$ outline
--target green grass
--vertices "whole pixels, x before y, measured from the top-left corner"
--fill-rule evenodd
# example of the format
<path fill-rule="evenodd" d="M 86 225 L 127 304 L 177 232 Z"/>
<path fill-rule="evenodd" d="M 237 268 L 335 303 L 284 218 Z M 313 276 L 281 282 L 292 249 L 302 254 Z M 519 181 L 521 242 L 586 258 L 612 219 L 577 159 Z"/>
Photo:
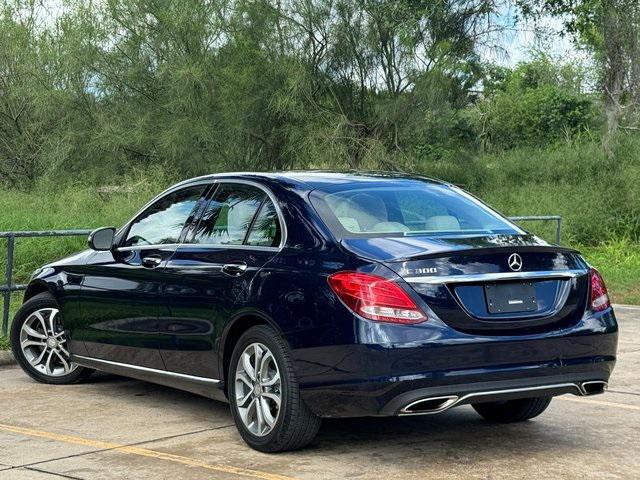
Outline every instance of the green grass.
<path fill-rule="evenodd" d="M 556 144 L 544 149 L 527 148 L 517 149 L 497 155 L 484 155 L 478 161 L 482 168 L 480 179 L 472 191 L 506 215 L 561 215 L 563 219 L 563 238 L 566 243 L 580 245 L 597 245 L 603 242 L 614 243 L 625 237 L 640 242 L 640 142 L 639 138 L 626 137 L 619 140 L 616 159 L 611 163 L 603 157 L 601 142 Z"/>
<path fill-rule="evenodd" d="M 70 184 L 42 184 L 30 191 L 0 190 L 0 231 L 97 228 L 103 226 L 120 226 L 156 194 L 174 181 L 173 180 L 159 173 L 154 184 L 139 178 L 127 178 L 124 183 L 127 187 L 122 191 L 111 193 L 98 193 L 95 188 Z M 15 242 L 13 283 L 27 283 L 32 272 L 40 266 L 86 247 L 86 238 L 82 237 L 56 238 L 18 238 Z M 0 283 L 4 284 L 4 275 L 6 263 L 7 239 L 0 239 Z M 21 303 L 22 292 L 15 292 L 10 307 L 10 318 L 14 315 Z M 0 349 L 8 347 L 7 339 L 0 337 Z"/>
<path fill-rule="evenodd" d="M 163 190 L 171 181 L 162 177 L 157 183 L 152 184 L 145 180 L 128 179 L 124 190 L 106 194 L 97 192 L 95 188 L 73 185 L 42 185 L 32 191 L 0 190 L 0 231 L 64 229 L 90 229 L 105 226 L 120 226 L 156 194 Z M 17 238 L 15 246 L 14 282 L 25 283 L 33 271 L 43 264 L 84 248 L 87 239 L 83 237 L 60 237 L 56 238 Z M 0 264 L 4 273 L 6 253 L 6 240 L 0 239 Z"/>
<path fill-rule="evenodd" d="M 585 247 L 579 248 L 588 261 L 600 271 L 606 283 L 611 299 L 615 303 L 640 305 L 640 245 L 622 241 L 618 241 L 595 247 Z"/>

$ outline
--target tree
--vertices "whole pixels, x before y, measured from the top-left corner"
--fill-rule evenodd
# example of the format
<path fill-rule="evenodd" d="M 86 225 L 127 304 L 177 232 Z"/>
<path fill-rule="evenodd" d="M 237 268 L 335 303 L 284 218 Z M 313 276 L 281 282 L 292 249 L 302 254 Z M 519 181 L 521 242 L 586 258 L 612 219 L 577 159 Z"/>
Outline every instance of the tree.
<path fill-rule="evenodd" d="M 633 0 L 516 0 L 525 15 L 536 17 L 546 13 L 564 19 L 566 29 L 573 37 L 575 41 L 590 48 L 602 69 L 602 77 L 601 81 L 607 122 L 607 133 L 604 139 L 605 152 L 609 158 L 613 157 L 611 138 L 619 127 L 622 115 L 630 117 L 636 114 L 640 95 L 640 2 Z"/>

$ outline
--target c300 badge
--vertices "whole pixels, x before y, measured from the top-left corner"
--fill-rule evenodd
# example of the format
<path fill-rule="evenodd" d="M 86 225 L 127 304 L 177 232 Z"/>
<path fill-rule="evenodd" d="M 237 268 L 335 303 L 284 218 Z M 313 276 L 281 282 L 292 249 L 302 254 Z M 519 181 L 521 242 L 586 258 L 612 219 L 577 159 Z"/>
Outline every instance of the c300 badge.
<path fill-rule="evenodd" d="M 407 275 L 416 275 L 433 274 L 437 274 L 437 268 L 435 267 L 422 267 L 424 268 L 406 269 L 405 271 Z"/>

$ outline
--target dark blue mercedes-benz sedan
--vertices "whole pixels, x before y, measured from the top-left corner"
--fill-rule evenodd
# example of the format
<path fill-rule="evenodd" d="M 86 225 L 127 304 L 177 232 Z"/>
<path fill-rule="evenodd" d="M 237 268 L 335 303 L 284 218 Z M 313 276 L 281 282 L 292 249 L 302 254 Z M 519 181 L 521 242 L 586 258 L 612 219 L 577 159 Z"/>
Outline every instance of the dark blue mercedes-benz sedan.
<path fill-rule="evenodd" d="M 90 249 L 36 270 L 12 326 L 12 346 L 19 364 L 36 380 L 54 385 L 81 381 L 96 369 L 172 386 L 229 402 L 239 433 L 251 447 L 268 453 L 304 447 L 316 436 L 322 417 L 431 415 L 466 403 L 490 421 L 509 422 L 527 420 L 542 413 L 556 394 L 592 395 L 603 392 L 614 367 L 618 328 L 603 279 L 576 251 L 549 244 L 529 234 L 469 194 L 452 185 L 422 177 L 384 173 L 291 172 L 266 174 L 245 173 L 204 176 L 183 182 L 157 196 L 123 227 L 96 229 L 89 238 Z"/>

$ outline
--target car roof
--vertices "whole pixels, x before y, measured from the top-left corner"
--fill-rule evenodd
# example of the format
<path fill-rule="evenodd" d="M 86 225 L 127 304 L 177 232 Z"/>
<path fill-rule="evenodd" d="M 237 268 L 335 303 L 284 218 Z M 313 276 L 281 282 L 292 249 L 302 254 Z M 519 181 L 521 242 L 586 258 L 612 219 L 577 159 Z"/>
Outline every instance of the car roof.
<path fill-rule="evenodd" d="M 379 171 L 355 171 L 309 170 L 294 170 L 290 171 L 262 172 L 236 172 L 212 174 L 186 180 L 176 186 L 209 179 L 229 179 L 258 181 L 262 183 L 285 183 L 291 186 L 303 188 L 310 190 L 342 184 L 363 183 L 394 183 L 410 180 L 443 185 L 450 185 L 447 183 L 420 175 L 397 172 Z"/>

